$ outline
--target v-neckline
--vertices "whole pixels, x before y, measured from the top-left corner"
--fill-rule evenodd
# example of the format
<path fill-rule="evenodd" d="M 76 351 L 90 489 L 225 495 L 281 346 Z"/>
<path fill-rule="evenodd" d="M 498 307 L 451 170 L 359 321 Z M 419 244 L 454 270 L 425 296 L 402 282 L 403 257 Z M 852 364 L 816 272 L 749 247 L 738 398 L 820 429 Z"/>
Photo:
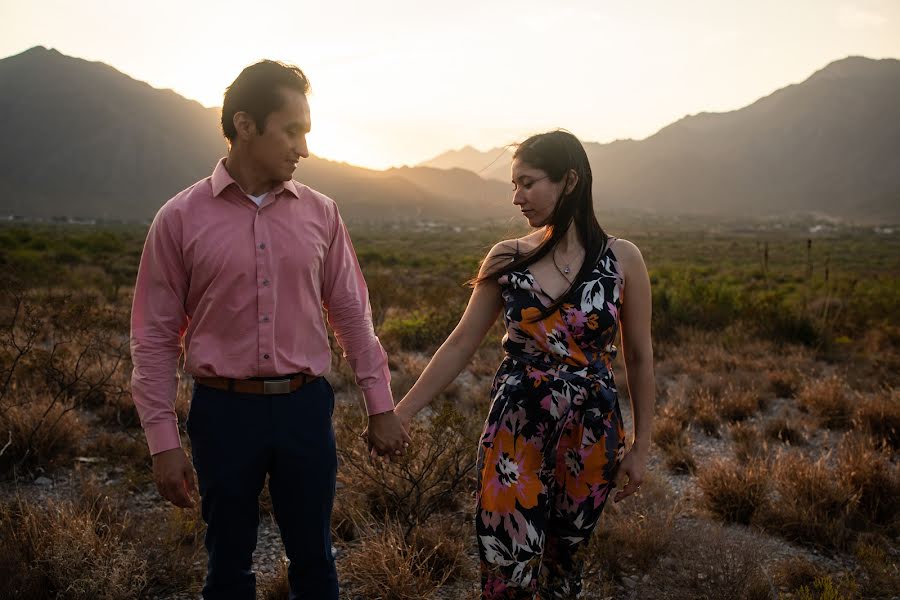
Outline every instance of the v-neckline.
<path fill-rule="evenodd" d="M 544 289 L 528 265 L 524 269 L 529 276 L 532 282 L 537 289 L 539 294 L 552 301 L 548 305 L 544 301 L 539 299 L 540 304 L 545 308 L 548 308 L 559 300 L 564 300 L 579 288 L 584 285 L 584 281 L 576 287 L 569 289 L 562 294 L 559 298 L 555 299 L 548 293 Z M 593 269 L 596 270 L 596 265 Z"/>
<path fill-rule="evenodd" d="M 542 300 L 538 300 L 543 307 L 547 308 L 559 300 L 564 299 L 573 293 L 587 282 L 587 280 L 564 293 L 559 299 L 555 299 L 546 292 L 532 271 L 529 266 L 525 266 L 524 270 L 530 277 L 539 294 L 552 301 L 548 305 Z M 602 260 L 611 250 L 612 243 L 620 239 L 612 236 L 608 236 L 607 243 L 602 254 L 598 256 L 597 260 L 592 270 L 592 274 L 597 271 Z"/>

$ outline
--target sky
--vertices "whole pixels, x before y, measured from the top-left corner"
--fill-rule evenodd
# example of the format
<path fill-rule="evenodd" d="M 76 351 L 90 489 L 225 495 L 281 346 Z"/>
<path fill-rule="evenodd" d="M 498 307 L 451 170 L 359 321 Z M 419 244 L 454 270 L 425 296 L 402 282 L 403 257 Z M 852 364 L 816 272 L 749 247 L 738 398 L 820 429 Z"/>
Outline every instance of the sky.
<path fill-rule="evenodd" d="M 68 55 L 106 63 L 135 78 L 210 106 L 221 106 L 223 92 L 244 66 L 266 57 L 300 65 L 312 82 L 310 151 L 320 156 L 373 168 L 419 163 L 444 151 L 468 145 L 484 150 L 518 141 L 533 133 L 563 126 L 585 141 L 605 142 L 625 138 L 642 139 L 687 114 L 736 110 L 786 85 L 799 82 L 831 62 L 853 54 L 877 58 L 900 58 L 900 0 L 638 0 L 629 3 L 604 0 L 512 1 L 302 1 L 156 0 L 152 3 L 123 0 L 0 0 L 0 58 L 16 54 L 38 44 Z"/>

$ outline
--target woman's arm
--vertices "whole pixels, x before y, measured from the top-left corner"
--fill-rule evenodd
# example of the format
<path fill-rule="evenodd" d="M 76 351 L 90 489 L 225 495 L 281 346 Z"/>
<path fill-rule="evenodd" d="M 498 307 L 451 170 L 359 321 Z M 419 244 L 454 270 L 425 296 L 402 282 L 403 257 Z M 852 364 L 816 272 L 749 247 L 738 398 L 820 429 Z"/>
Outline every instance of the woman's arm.
<path fill-rule="evenodd" d="M 454 380 L 471 359 L 484 337 L 496 320 L 502 308 L 502 301 L 499 284 L 491 279 L 478 284 L 473 290 L 466 309 L 458 324 L 434 355 L 413 387 L 397 405 L 395 411 L 405 426 L 421 409 L 430 404 L 434 397 Z M 494 246 L 482 263 L 480 276 L 494 268 L 504 253 L 510 252 L 509 242 L 502 242 Z"/>
<path fill-rule="evenodd" d="M 632 407 L 634 426 L 632 444 L 616 475 L 616 487 L 620 490 L 614 498 L 618 501 L 636 491 L 643 479 L 651 441 L 652 423 L 655 401 L 655 382 L 651 336 L 651 296 L 649 276 L 642 256 L 638 248 L 628 240 L 619 240 L 614 250 L 624 273 L 625 285 L 620 316 L 621 344 L 625 363 L 627 384 Z M 622 488 L 627 475 L 627 485 Z"/>

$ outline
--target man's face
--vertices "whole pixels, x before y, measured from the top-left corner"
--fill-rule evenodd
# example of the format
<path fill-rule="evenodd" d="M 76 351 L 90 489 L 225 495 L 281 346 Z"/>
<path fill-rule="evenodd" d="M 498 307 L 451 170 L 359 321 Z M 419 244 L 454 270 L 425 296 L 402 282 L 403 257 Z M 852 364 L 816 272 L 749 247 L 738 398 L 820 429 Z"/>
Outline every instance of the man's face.
<path fill-rule="evenodd" d="M 309 157 L 306 136 L 311 128 L 310 108 L 306 97 L 302 92 L 282 88 L 281 92 L 284 102 L 280 109 L 269 114 L 266 120 L 263 133 L 252 136 L 248 145 L 249 154 L 266 179 L 281 182 L 291 179 L 300 159 Z"/>

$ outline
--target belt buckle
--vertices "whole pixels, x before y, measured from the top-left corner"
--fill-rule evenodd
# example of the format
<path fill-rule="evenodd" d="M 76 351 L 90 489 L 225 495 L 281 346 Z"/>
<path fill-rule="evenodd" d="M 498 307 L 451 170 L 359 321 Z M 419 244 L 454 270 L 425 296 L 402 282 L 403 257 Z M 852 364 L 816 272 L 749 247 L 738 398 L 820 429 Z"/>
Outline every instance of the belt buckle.
<path fill-rule="evenodd" d="M 263 394 L 267 395 L 274 394 L 285 394 L 290 393 L 290 379 L 282 379 L 278 380 L 263 380 Z"/>

